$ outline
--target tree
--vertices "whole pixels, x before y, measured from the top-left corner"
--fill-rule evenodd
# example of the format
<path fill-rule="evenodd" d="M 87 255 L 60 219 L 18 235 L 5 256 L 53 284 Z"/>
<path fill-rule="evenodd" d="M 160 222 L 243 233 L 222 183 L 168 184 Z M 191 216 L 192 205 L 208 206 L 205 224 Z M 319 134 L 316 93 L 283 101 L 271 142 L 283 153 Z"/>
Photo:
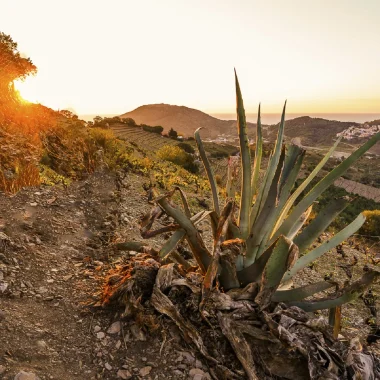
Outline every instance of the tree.
<path fill-rule="evenodd" d="M 94 124 L 94 125 L 96 124 L 100 124 L 103 120 L 104 119 L 100 116 L 97 116 L 93 118 Z"/>
<path fill-rule="evenodd" d="M 21 80 L 25 79 L 29 75 L 34 75 L 37 71 L 36 67 L 29 58 L 25 58 L 21 56 L 17 48 L 17 43 L 12 40 L 11 36 L 7 35 L 0 31 L 0 93 L 6 93 L 13 92 L 13 81 L 18 79 Z"/>
<path fill-rule="evenodd" d="M 172 138 L 176 139 L 178 136 L 177 130 L 176 132 L 173 128 L 171 128 L 168 133 L 169 137 Z"/>
<path fill-rule="evenodd" d="M 130 118 L 125 118 L 124 117 L 123 122 L 126 124 L 130 126 L 136 126 L 136 123 L 134 119 Z"/>

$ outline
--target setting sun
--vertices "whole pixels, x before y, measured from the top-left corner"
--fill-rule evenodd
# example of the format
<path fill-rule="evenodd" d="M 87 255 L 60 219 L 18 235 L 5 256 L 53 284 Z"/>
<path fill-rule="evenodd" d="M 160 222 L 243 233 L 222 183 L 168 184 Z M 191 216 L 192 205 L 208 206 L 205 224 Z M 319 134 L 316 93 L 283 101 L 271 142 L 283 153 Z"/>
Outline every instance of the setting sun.
<path fill-rule="evenodd" d="M 21 99 L 27 102 L 37 103 L 41 102 L 38 95 L 38 90 L 39 84 L 37 78 L 31 77 L 30 77 L 25 80 L 24 81 L 20 80 L 15 81 L 14 84 L 15 88 L 19 93 Z"/>

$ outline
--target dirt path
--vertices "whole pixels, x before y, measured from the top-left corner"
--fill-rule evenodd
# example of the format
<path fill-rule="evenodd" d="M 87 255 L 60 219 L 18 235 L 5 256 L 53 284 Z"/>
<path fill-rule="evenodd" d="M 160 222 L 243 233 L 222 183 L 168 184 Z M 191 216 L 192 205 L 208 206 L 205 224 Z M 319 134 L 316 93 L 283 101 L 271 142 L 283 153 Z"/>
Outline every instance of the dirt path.
<path fill-rule="evenodd" d="M 100 173 L 87 180 L 74 183 L 68 189 L 50 188 L 27 189 L 12 197 L 0 195 L 0 379 L 25 380 L 36 379 L 77 380 L 98 379 L 194 379 L 208 378 L 206 366 L 189 350 L 180 345 L 180 333 L 169 325 L 167 329 L 159 329 L 151 336 L 134 323 L 121 320 L 118 311 L 106 311 L 89 309 L 85 304 L 93 300 L 105 273 L 123 258 L 119 255 L 115 255 L 109 244 L 118 239 L 118 231 L 122 231 L 123 236 L 130 239 L 138 238 L 136 222 L 144 211 L 149 210 L 142 187 L 143 178 L 131 175 L 124 181 L 123 200 L 121 205 L 114 176 Z M 17 376 L 20 371 L 27 371 L 31 376 Z"/>

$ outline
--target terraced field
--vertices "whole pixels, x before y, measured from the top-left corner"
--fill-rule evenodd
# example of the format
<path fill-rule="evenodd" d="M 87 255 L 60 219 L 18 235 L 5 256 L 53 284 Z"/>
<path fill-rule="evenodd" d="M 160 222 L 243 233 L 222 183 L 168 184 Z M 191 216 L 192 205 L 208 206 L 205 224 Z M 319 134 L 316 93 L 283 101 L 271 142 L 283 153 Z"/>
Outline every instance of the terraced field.
<path fill-rule="evenodd" d="M 124 124 L 115 124 L 110 127 L 114 133 L 116 137 L 137 144 L 141 148 L 148 151 L 156 151 L 165 145 L 177 145 L 178 141 L 163 137 L 155 133 L 145 131 L 139 127 L 128 126 Z"/>
<path fill-rule="evenodd" d="M 140 148 L 150 152 L 155 152 L 165 145 L 177 145 L 178 141 L 163 137 L 154 133 L 145 131 L 138 127 L 128 126 L 124 124 L 114 124 L 111 128 L 116 136 L 121 139 L 137 144 Z M 336 186 L 343 188 L 348 192 L 357 194 L 365 198 L 374 200 L 379 203 L 379 189 L 352 181 L 345 180 L 341 178 L 335 182 Z M 223 158 L 217 159 L 209 157 L 210 162 L 213 168 L 215 175 L 219 177 L 221 186 L 224 187 L 226 183 L 227 177 L 228 158 Z M 237 178 L 237 187 L 240 188 L 241 175 L 239 167 Z M 201 165 L 201 174 L 205 175 L 203 165 Z M 206 150 L 207 148 L 207 144 L 205 144 Z"/>

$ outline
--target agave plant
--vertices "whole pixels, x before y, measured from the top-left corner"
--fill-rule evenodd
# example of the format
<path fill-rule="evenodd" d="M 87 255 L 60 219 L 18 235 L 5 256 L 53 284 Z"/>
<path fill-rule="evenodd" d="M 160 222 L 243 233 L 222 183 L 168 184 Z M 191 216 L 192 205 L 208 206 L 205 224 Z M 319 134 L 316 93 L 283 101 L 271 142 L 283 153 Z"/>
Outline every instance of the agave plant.
<path fill-rule="evenodd" d="M 321 170 L 340 142 L 340 137 L 311 173 L 298 187 L 294 189 L 305 154 L 302 147 L 292 144 L 285 146 L 284 141 L 285 113 L 285 102 L 275 145 L 268 162 L 264 177 L 260 179 L 263 149 L 263 138 L 260 106 L 258 112 L 255 156 L 252 164 L 242 96 L 237 76 L 235 71 L 237 111 L 237 122 L 240 145 L 241 184 L 240 197 L 236 197 L 236 167 L 233 158 L 229 160 L 226 191 L 227 197 L 222 203 L 219 199 L 217 185 L 201 139 L 199 128 L 195 133 L 195 140 L 208 177 L 212 194 L 213 206 L 211 211 L 191 212 L 185 193 L 178 187 L 167 194 L 154 196 L 155 207 L 142 221 L 141 232 L 142 238 L 150 238 L 165 233 L 174 232 L 157 253 L 162 263 L 173 262 L 178 264 L 183 273 L 194 271 L 194 260 L 202 275 L 200 311 L 205 318 L 205 305 L 215 292 L 226 295 L 229 301 L 221 307 L 218 300 L 219 309 L 230 310 L 237 308 L 235 300 L 250 300 L 264 313 L 261 318 L 272 328 L 275 323 L 265 312 L 274 309 L 273 305 L 285 303 L 288 307 L 295 306 L 309 312 L 321 309 L 330 309 L 330 321 L 333 325 L 339 320 L 340 306 L 359 297 L 380 273 L 375 269 L 367 269 L 362 278 L 326 297 L 309 298 L 337 285 L 326 280 L 296 288 L 289 286 L 293 277 L 301 270 L 356 232 L 364 224 L 365 218 L 361 213 L 355 220 L 333 236 L 315 248 L 313 244 L 337 216 L 349 204 L 349 199 L 341 198 L 332 201 L 305 227 L 314 202 L 323 192 L 369 149 L 380 140 L 380 133 L 376 134 L 324 177 L 303 197 L 303 192 Z M 173 276 L 173 267 L 165 268 L 161 266 L 152 299 L 155 308 L 171 317 L 186 335 L 190 337 L 204 355 L 209 358 L 198 334 L 178 312 L 162 292 L 170 286 Z M 223 333 L 230 341 L 249 378 L 256 378 L 255 371 L 247 353 L 249 349 L 243 343 L 242 332 L 253 335 L 247 326 L 232 329 L 231 320 L 219 318 Z M 212 251 L 208 249 L 196 226 L 207 217 L 210 218 L 213 237 Z M 183 240 L 187 241 L 193 255 L 193 260 L 189 263 L 176 249 Z M 140 250 L 146 243 L 119 243 L 119 249 Z M 154 230 L 152 225 L 164 215 L 171 221 Z M 182 206 L 175 205 L 172 197 L 178 191 Z M 183 279 L 175 283 L 186 285 Z M 192 290 L 194 285 L 186 283 Z M 239 205 L 234 201 L 240 199 Z"/>
<path fill-rule="evenodd" d="M 318 247 L 310 249 L 313 243 L 348 204 L 350 199 L 341 198 L 330 202 L 304 229 L 303 227 L 311 212 L 314 201 L 357 160 L 380 139 L 380 133 L 376 134 L 324 177 L 300 200 L 301 194 L 317 175 L 338 146 L 340 137 L 306 179 L 292 192 L 306 152 L 299 146 L 292 144 L 288 146 L 284 145 L 285 103 L 274 149 L 270 157 L 263 179 L 259 182 L 263 145 L 260 106 L 258 112 L 255 156 L 252 164 L 243 100 L 238 80 L 235 72 L 238 127 L 242 173 L 239 212 L 235 218 L 235 181 L 236 173 L 231 159 L 229 164 L 225 206 L 222 211 L 216 181 L 202 142 L 199 128 L 195 133 L 195 140 L 209 180 L 213 202 L 213 212 L 202 212 L 192 215 L 184 192 L 179 187 L 164 196 L 156 196 L 156 205 L 142 226 L 142 237 L 147 238 L 171 231 L 175 231 L 159 251 L 159 256 L 189 266 L 176 250 L 179 243 L 185 238 L 205 279 L 204 287 L 212 287 L 216 279 L 224 291 L 244 287 L 251 283 L 259 283 L 259 293 L 256 298 L 263 307 L 271 302 L 285 302 L 308 311 L 337 307 L 358 297 L 363 290 L 364 285 L 368 286 L 379 273 L 370 270 L 356 283 L 340 291 L 333 297 L 304 301 L 308 297 L 334 286 L 331 282 L 325 281 L 289 290 L 281 290 L 298 272 L 355 233 L 365 223 L 365 218 L 361 213 L 355 220 Z M 211 218 L 214 241 L 212 253 L 208 250 L 196 226 L 207 216 Z M 164 213 L 175 221 L 155 231 L 150 231 L 153 224 Z M 183 208 L 177 207 L 171 200 L 175 191 L 180 191 Z"/>

